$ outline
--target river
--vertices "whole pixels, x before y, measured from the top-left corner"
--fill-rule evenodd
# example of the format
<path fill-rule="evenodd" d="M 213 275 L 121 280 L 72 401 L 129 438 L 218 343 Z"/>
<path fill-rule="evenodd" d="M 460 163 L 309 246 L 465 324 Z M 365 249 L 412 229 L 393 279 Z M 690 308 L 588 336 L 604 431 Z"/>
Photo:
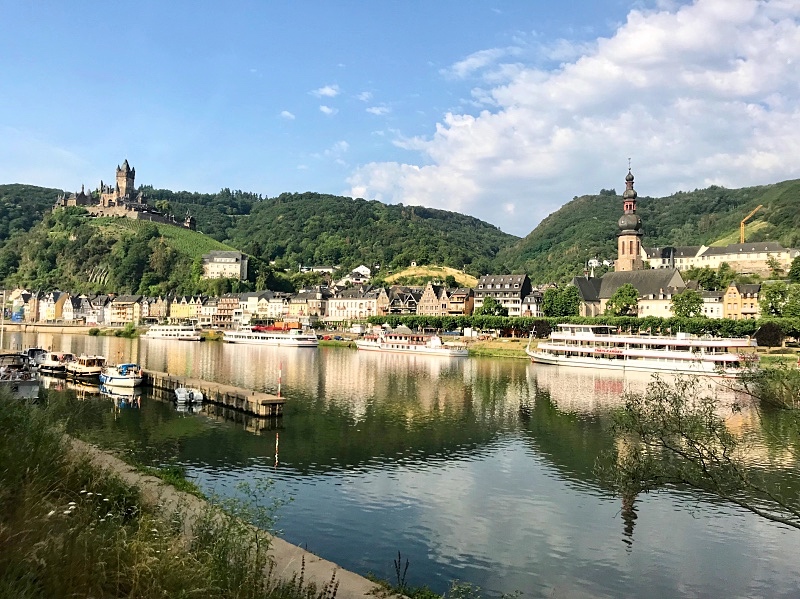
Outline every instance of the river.
<path fill-rule="evenodd" d="M 620 404 L 623 389 L 643 390 L 647 377 L 622 378 L 614 374 L 536 365 L 524 360 L 481 358 L 453 359 L 362 353 L 346 348 L 295 349 L 67 335 L 6 333 L 5 347 L 39 346 L 55 350 L 103 354 L 112 362 L 133 360 L 153 369 L 276 393 L 280 370 L 282 394 L 287 398 L 284 416 L 273 420 L 227 419 L 207 412 L 183 413 L 145 391 L 135 402 L 107 400 L 90 390 L 76 390 L 90 408 L 76 425 L 94 442 L 153 464 L 179 463 L 206 493 L 243 497 L 240 482 L 248 483 L 263 507 L 279 502 L 276 526 L 284 538 L 356 572 L 398 582 L 394 561 L 400 554 L 406 582 L 444 592 L 455 579 L 481 587 L 484 597 L 519 591 L 526 597 L 797 597 L 800 593 L 799 533 L 764 520 L 727 503 L 677 489 L 641 495 L 625 506 L 602 489 L 593 470 L 597 458 L 614 447 L 609 410 Z M 761 432 L 749 460 L 791 489 L 798 489 L 797 463 L 784 446 L 798 447 L 797 431 L 775 417 L 761 421 L 746 410 L 731 420 L 731 426 Z"/>

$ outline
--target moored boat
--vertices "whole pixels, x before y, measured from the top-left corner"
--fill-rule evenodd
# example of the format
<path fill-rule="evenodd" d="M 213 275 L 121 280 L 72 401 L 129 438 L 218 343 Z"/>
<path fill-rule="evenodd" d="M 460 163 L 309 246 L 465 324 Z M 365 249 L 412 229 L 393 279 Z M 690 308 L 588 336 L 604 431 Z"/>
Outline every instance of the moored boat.
<path fill-rule="evenodd" d="M 71 361 L 75 360 L 75 355 L 68 352 L 48 352 L 39 365 L 39 373 L 51 376 L 62 376 L 66 374 L 66 364 Z"/>
<path fill-rule="evenodd" d="M 151 339 L 163 339 L 185 341 L 202 341 L 201 331 L 197 326 L 191 323 L 180 323 L 178 324 L 157 324 L 150 327 L 145 334 L 144 337 Z"/>
<path fill-rule="evenodd" d="M 251 327 L 244 327 L 237 330 L 224 332 L 223 341 L 230 343 L 295 347 L 317 347 L 319 342 L 314 329 L 261 330 Z"/>
<path fill-rule="evenodd" d="M 757 363 L 758 357 L 755 352 L 756 340 L 749 338 L 725 338 L 678 333 L 674 335 L 626 334 L 609 325 L 561 324 L 550 335 L 549 339 L 541 342 L 532 350 L 530 340 L 526 352 L 534 363 L 606 369 L 733 377 Z"/>
<path fill-rule="evenodd" d="M 180 405 L 188 404 L 189 405 L 202 403 L 204 398 L 203 394 L 199 389 L 193 388 L 179 387 L 174 390 L 176 403 Z"/>
<path fill-rule="evenodd" d="M 101 384 L 117 387 L 137 387 L 141 385 L 143 381 L 143 372 L 141 366 L 136 363 L 124 363 L 113 366 L 105 366 L 99 376 Z"/>
<path fill-rule="evenodd" d="M 6 391 L 13 397 L 19 399 L 35 399 L 38 395 L 39 381 L 37 372 L 31 368 L 26 358 L 18 353 L 0 353 L 0 388 Z"/>
<path fill-rule="evenodd" d="M 106 357 L 97 355 L 80 355 L 73 361 L 66 363 L 66 373 L 69 378 L 82 381 L 93 382 L 99 382 L 100 375 L 106 363 Z"/>
<path fill-rule="evenodd" d="M 444 342 L 437 334 L 429 335 L 412 332 L 409 328 L 401 325 L 394 329 L 382 328 L 378 331 L 366 335 L 360 339 L 356 340 L 356 347 L 360 350 L 411 354 L 418 355 L 436 355 L 448 357 L 468 357 L 468 349 L 465 344 L 454 342 Z"/>

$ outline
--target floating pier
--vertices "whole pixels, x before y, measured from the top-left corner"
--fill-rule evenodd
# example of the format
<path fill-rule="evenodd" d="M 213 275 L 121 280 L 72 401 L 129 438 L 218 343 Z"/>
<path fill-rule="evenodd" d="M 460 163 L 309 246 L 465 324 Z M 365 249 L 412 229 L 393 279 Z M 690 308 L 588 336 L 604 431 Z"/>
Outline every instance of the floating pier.
<path fill-rule="evenodd" d="M 143 383 L 155 389 L 171 392 L 180 387 L 192 387 L 200 390 L 204 396 L 204 402 L 220 406 L 254 416 L 264 418 L 282 415 L 285 399 L 275 395 L 207 381 L 169 374 L 162 372 L 143 370 Z"/>

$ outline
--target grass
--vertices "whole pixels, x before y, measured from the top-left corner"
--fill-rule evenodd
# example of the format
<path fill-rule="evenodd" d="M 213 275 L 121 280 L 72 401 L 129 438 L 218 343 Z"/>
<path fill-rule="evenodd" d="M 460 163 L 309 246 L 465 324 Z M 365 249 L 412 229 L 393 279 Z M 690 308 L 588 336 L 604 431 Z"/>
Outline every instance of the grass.
<path fill-rule="evenodd" d="M 288 581 L 275 577 L 268 554 L 270 538 L 238 518 L 228 517 L 222 504 L 212 504 L 190 523 L 187 517 L 177 512 L 168 517 L 144 501 L 139 490 L 70 451 L 61 418 L 70 411 L 67 405 L 36 406 L 0 397 L 0 453 L 3 457 L 0 482 L 0 597 L 38 598 L 85 597 L 135 597 L 144 599 L 170 597 L 304 599 L 334 599 L 339 585 L 334 578 L 320 588 L 306 582 L 303 570 Z M 165 478 L 179 480 L 181 473 L 166 471 Z"/>
<path fill-rule="evenodd" d="M 425 266 L 410 267 L 386 277 L 385 282 L 388 284 L 392 284 L 398 281 L 414 279 L 425 280 L 436 278 L 444 281 L 447 276 L 453 276 L 459 285 L 463 287 L 475 287 L 477 284 L 477 278 L 455 269 L 448 267 L 431 265 Z"/>

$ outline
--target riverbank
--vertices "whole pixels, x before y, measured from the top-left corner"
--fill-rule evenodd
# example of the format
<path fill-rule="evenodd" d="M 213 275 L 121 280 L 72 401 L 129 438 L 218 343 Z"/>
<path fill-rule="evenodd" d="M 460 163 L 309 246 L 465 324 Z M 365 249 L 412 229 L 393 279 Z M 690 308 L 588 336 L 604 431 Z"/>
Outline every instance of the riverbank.
<path fill-rule="evenodd" d="M 279 599 L 360 599 L 376 595 L 377 584 L 270 535 L 223 511 L 223 506 L 178 490 L 158 478 L 141 472 L 112 455 L 83 442 L 63 436 L 59 425 L 76 407 L 55 402 L 46 407 L 26 405 L 4 397 L 0 399 L 0 450 L 7 465 L 0 473 L 0 585 L 0 596 L 51 597 L 84 596 L 188 597 L 192 596 Z M 246 505 L 234 513 L 249 515 Z"/>

